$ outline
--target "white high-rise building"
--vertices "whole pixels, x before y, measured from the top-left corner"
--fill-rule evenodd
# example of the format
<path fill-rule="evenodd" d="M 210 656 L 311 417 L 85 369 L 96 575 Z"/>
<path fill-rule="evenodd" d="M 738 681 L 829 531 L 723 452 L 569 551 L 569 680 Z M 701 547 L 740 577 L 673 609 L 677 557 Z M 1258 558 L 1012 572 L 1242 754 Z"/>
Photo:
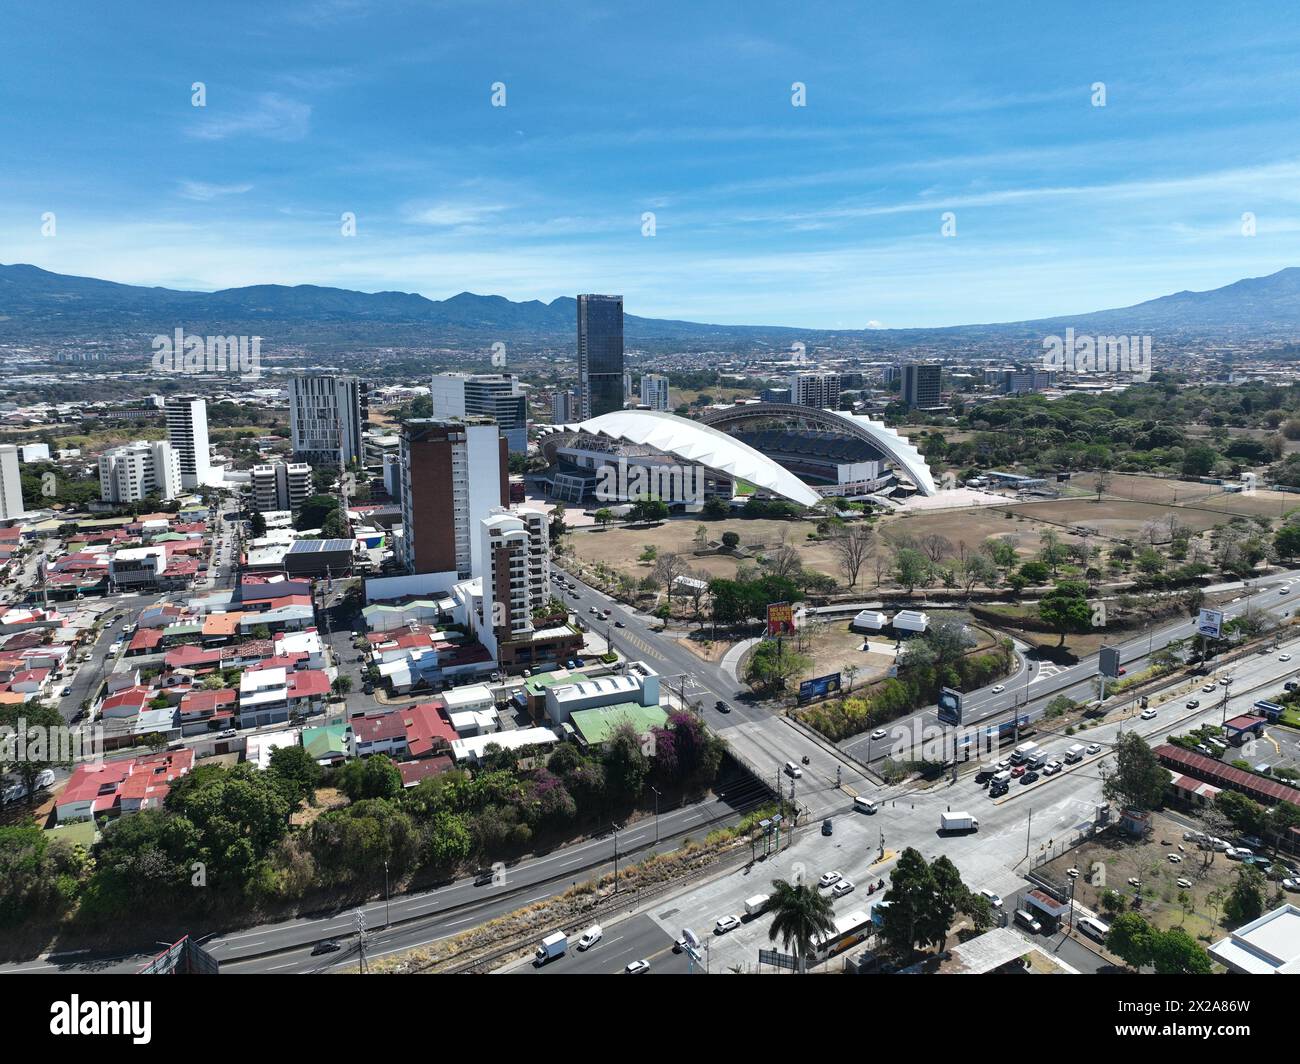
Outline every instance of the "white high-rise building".
<path fill-rule="evenodd" d="M 192 395 L 168 396 L 164 406 L 170 444 L 178 459 L 183 487 L 189 489 L 202 487 L 210 477 L 208 425 L 205 399 Z"/>
<path fill-rule="evenodd" d="M 260 513 L 279 511 L 297 511 L 312 492 L 312 467 L 305 463 L 276 462 L 254 466 L 250 475 L 253 508 Z"/>
<path fill-rule="evenodd" d="M 444 373 L 433 376 L 431 385 L 432 417 L 439 418 L 478 416 L 492 417 L 496 422 L 512 453 L 525 453 L 527 449 L 527 401 L 514 376 L 503 374 Z"/>
<path fill-rule="evenodd" d="M 289 399 L 291 439 L 294 455 L 311 463 L 336 465 L 341 461 L 346 465 L 362 461 L 364 453 L 362 435 L 365 424 L 365 387 L 355 376 L 320 375 L 294 378 L 291 382 Z"/>
<path fill-rule="evenodd" d="M 456 572 L 461 580 L 481 574 L 479 522 L 495 509 L 508 505 L 508 448 L 494 421 L 486 417 L 455 419 L 413 419 L 403 426 L 401 456 L 402 549 L 405 568 L 412 574 Z"/>
<path fill-rule="evenodd" d="M 19 466 L 18 448 L 13 445 L 0 445 L 0 521 L 15 519 L 24 512 Z"/>
<path fill-rule="evenodd" d="M 666 375 L 654 374 L 642 374 L 640 381 L 640 401 L 642 406 L 652 410 L 661 411 L 670 411 L 670 398 L 669 379 Z"/>
<path fill-rule="evenodd" d="M 152 495 L 164 500 L 174 499 L 181 493 L 182 483 L 178 456 L 167 441 L 141 441 L 105 451 L 99 458 L 99 476 L 102 501 L 120 504 L 138 501 Z"/>
<path fill-rule="evenodd" d="M 512 664 L 516 655 L 505 651 L 503 644 L 528 641 L 534 632 L 533 611 L 546 604 L 550 599 L 548 519 L 545 513 L 497 508 L 479 522 L 482 587 L 480 641 L 501 664 Z"/>
<path fill-rule="evenodd" d="M 789 377 L 790 401 L 794 405 L 809 406 L 821 409 L 838 409 L 841 390 L 841 379 L 839 373 L 808 373 L 802 372 L 793 374 Z"/>

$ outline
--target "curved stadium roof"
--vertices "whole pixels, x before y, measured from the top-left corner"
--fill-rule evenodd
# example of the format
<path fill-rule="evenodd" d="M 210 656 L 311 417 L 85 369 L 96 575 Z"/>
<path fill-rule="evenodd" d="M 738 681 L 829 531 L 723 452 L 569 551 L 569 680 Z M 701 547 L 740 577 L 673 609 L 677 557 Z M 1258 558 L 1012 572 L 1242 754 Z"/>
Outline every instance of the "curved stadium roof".
<path fill-rule="evenodd" d="M 543 427 L 543 432 L 578 432 L 650 447 L 691 463 L 698 463 L 706 467 L 749 482 L 760 488 L 805 506 L 812 506 L 821 501 L 821 496 L 799 478 L 769 457 L 716 428 L 666 412 L 643 410 L 624 410 L 603 414 L 583 422 Z"/>

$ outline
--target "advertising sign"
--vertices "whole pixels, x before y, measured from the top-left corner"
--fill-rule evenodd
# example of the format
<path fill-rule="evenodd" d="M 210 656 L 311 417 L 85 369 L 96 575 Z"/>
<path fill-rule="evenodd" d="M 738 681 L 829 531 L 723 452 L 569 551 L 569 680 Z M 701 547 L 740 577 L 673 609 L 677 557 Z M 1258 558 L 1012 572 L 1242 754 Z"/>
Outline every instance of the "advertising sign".
<path fill-rule="evenodd" d="M 1222 611 L 1202 608 L 1199 612 L 1197 624 L 1197 631 L 1199 635 L 1217 639 L 1221 637 L 1224 613 Z"/>
<path fill-rule="evenodd" d="M 786 634 L 792 634 L 795 630 L 792 603 L 782 602 L 767 604 L 767 635 L 772 636 Z"/>
<path fill-rule="evenodd" d="M 962 720 L 962 696 L 960 692 L 947 688 L 942 688 L 938 701 L 938 718 L 941 723 L 959 725 Z"/>
<path fill-rule="evenodd" d="M 1104 677 L 1117 678 L 1120 674 L 1120 653 L 1118 647 L 1102 646 L 1099 652 L 1099 671 Z"/>
<path fill-rule="evenodd" d="M 800 684 L 798 697 L 801 703 L 811 699 L 825 696 L 833 691 L 838 692 L 841 688 L 841 677 L 839 673 L 822 676 L 804 681 Z"/>

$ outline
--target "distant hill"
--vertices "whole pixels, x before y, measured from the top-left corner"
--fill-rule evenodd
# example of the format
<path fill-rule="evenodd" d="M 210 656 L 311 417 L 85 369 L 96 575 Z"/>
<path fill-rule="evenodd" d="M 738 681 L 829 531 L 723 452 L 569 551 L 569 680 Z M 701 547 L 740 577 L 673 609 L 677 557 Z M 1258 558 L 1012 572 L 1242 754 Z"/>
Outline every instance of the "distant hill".
<path fill-rule="evenodd" d="M 576 326 L 575 298 L 513 302 L 500 296 L 464 292 L 442 301 L 402 292 L 367 293 L 312 285 L 257 285 L 206 293 L 127 285 L 104 280 L 53 273 L 29 264 L 0 265 L 0 337 L 7 340 L 120 332 L 167 332 L 178 326 L 205 332 L 256 332 L 275 322 L 291 333 L 383 342 L 383 335 L 420 336 L 431 342 L 514 340 L 571 342 Z M 1057 318 L 934 329 L 870 330 L 813 330 L 782 326 L 733 326 L 625 316 L 625 333 L 629 342 L 668 341 L 704 344 L 738 340 L 787 344 L 793 338 L 861 337 L 880 348 L 932 339 L 1027 339 L 1073 326 L 1077 331 L 1111 332 L 1192 331 L 1203 333 L 1285 335 L 1300 328 L 1300 268 L 1290 267 L 1265 277 L 1246 279 L 1206 292 L 1183 291 L 1128 307 Z"/>

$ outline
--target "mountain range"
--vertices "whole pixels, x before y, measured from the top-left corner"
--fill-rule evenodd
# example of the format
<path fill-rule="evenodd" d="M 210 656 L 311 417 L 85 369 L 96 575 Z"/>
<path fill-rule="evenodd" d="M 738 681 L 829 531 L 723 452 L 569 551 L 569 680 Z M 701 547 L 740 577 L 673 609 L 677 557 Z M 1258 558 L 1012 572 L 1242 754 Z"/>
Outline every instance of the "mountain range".
<path fill-rule="evenodd" d="M 442 301 L 406 292 L 369 293 L 310 285 L 258 285 L 205 292 L 128 285 L 99 279 L 58 274 L 28 264 L 0 265 L 0 340 L 16 341 L 126 333 L 168 333 L 178 326 L 200 333 L 267 333 L 272 323 L 307 338 L 320 333 L 355 344 L 359 336 L 392 343 L 394 337 L 422 336 L 425 346 L 503 340 L 571 343 L 575 332 L 576 299 L 514 302 L 500 296 L 464 292 Z M 1031 339 L 1072 326 L 1080 333 L 1191 332 L 1204 335 L 1293 337 L 1300 328 L 1300 267 L 1289 267 L 1263 277 L 1245 279 L 1205 292 L 1182 291 L 1123 308 L 1028 321 L 921 329 L 817 330 L 780 326 L 736 326 L 625 316 L 625 335 L 629 343 L 715 344 L 730 341 L 787 343 L 796 336 L 812 340 L 855 337 L 883 349 L 905 343 L 951 340 Z"/>

